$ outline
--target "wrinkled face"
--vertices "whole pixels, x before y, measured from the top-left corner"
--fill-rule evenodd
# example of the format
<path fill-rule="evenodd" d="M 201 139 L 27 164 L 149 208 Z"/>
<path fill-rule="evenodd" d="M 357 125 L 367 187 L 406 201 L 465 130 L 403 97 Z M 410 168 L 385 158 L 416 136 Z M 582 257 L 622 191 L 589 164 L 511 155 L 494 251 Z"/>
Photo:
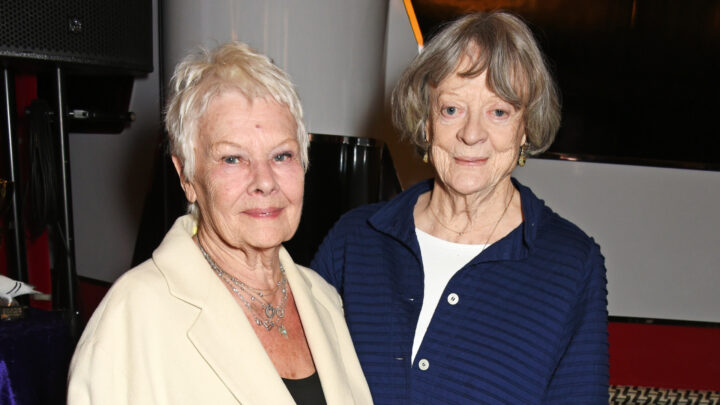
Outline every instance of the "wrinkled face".
<path fill-rule="evenodd" d="M 460 64 L 456 72 L 446 78 L 435 88 L 431 88 L 431 112 L 427 128 L 429 128 L 430 156 L 437 173 L 437 179 L 459 194 L 468 195 L 490 191 L 503 180 L 509 180 L 509 176 L 516 165 L 520 147 L 525 140 L 522 109 L 516 109 L 489 89 L 486 83 L 486 71 L 475 77 L 461 77 L 456 73 L 464 71 L 470 60 L 466 57 Z"/>
<path fill-rule="evenodd" d="M 299 145 L 297 141 L 295 121 L 286 106 L 279 104 L 269 97 L 250 100 L 240 93 L 231 91 L 218 96 L 210 103 L 206 112 L 200 119 L 195 148 L 196 168 L 193 180 L 182 184 L 189 202 L 197 201 L 200 215 L 200 231 L 208 237 L 231 247 L 259 249 L 273 248 L 292 237 L 299 223 L 302 207 L 304 184 L 304 172 L 299 157 Z"/>

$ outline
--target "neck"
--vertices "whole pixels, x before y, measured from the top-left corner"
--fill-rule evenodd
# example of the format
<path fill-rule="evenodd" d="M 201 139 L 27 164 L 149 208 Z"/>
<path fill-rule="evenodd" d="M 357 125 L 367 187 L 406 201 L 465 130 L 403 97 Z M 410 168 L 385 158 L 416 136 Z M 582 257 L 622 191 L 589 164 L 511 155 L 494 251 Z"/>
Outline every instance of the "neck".
<path fill-rule="evenodd" d="M 428 202 L 429 206 L 437 216 L 447 224 L 452 220 L 461 224 L 470 223 L 481 227 L 494 224 L 497 218 L 507 205 L 515 190 L 509 178 L 507 180 L 490 189 L 471 195 L 462 195 L 439 181 L 435 183 Z"/>
<path fill-rule="evenodd" d="M 245 246 L 239 247 L 230 246 L 215 234 L 204 229 L 199 223 L 195 241 L 223 271 L 253 287 L 261 290 L 274 288 L 281 277 L 279 255 L 280 246 L 267 249 L 257 249 Z"/>
<path fill-rule="evenodd" d="M 509 178 L 507 180 L 484 192 L 471 195 L 462 195 L 436 180 L 433 190 L 419 198 L 415 210 L 416 224 L 425 231 L 439 238 L 459 243 L 478 244 L 487 244 L 493 242 L 506 234 L 507 223 L 517 227 L 520 209 L 519 198 L 514 198 L 516 191 Z"/>

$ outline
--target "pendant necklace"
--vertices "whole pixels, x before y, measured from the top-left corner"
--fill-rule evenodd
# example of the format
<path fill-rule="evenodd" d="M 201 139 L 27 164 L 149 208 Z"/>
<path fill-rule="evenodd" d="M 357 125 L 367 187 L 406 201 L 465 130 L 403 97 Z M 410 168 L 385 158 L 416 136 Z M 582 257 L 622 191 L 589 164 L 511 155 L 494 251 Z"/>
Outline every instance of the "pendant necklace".
<path fill-rule="evenodd" d="M 210 266 L 220 279 L 226 283 L 233 293 L 237 295 L 243 304 L 247 307 L 255 322 L 258 326 L 262 326 L 265 330 L 270 331 L 276 326 L 283 337 L 287 338 L 287 331 L 283 322 L 287 301 L 287 280 L 284 267 L 280 263 L 281 276 L 281 280 L 277 282 L 275 287 L 269 293 L 265 293 L 261 290 L 250 286 L 244 282 L 226 272 L 217 265 L 204 248 L 201 243 L 197 234 L 195 236 L 201 252 Z M 266 301 L 266 297 L 272 297 L 279 289 L 282 295 L 280 303 L 276 306 L 271 305 L 270 302 Z M 262 310 L 256 309 L 258 305 Z"/>

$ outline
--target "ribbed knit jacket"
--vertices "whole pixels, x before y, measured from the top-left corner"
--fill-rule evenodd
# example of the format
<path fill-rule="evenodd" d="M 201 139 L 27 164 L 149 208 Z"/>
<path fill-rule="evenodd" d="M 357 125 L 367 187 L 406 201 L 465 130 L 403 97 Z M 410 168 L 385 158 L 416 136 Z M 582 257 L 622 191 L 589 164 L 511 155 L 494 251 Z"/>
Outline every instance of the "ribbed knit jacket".
<path fill-rule="evenodd" d="M 337 288 L 344 300 L 345 314 L 356 350 L 376 404 L 608 404 L 607 294 L 604 261 L 597 244 L 577 227 L 552 211 L 527 188 L 512 180 L 521 195 L 524 223 L 482 252 L 453 276 L 445 289 L 412 365 L 410 361 L 414 333 L 423 298 L 424 279 L 422 260 L 414 226 L 413 209 L 419 195 L 431 189 L 433 181 L 425 181 L 407 190 L 389 202 L 360 207 L 344 215 L 325 238 L 311 266 Z"/>

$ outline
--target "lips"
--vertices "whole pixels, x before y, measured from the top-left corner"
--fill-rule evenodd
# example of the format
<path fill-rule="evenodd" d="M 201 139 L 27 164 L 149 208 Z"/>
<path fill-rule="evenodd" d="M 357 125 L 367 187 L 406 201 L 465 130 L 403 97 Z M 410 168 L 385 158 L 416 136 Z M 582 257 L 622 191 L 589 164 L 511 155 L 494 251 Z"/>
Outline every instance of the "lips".
<path fill-rule="evenodd" d="M 472 157 L 456 157 L 454 158 L 456 162 L 456 163 L 461 165 L 476 166 L 485 164 L 488 160 L 488 158 Z"/>
<path fill-rule="evenodd" d="M 266 208 L 262 208 L 250 209 L 243 211 L 243 213 L 251 217 L 259 219 L 272 219 L 278 217 L 282 211 L 282 208 L 270 207 Z"/>

